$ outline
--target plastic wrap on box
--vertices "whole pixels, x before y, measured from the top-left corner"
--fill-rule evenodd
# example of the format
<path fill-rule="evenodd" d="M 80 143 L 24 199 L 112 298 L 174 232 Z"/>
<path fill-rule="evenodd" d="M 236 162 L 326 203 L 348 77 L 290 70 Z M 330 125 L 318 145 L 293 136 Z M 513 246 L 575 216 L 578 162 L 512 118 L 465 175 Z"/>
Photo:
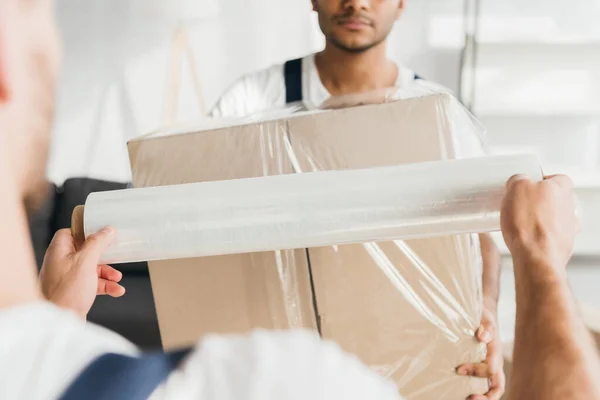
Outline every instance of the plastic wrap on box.
<path fill-rule="evenodd" d="M 500 230 L 500 208 L 507 180 L 519 172 L 539 181 L 543 177 L 536 155 L 512 155 L 455 160 L 450 160 L 353 170 L 312 172 L 263 177 L 92 193 L 86 200 L 83 227 L 86 237 L 109 225 L 115 228 L 119 235 L 99 261 L 104 264 L 113 264 L 210 256 L 416 238 L 475 232 L 491 232 Z"/>
<path fill-rule="evenodd" d="M 482 262 L 477 234 L 447 236 L 242 254 L 149 262 L 149 266 L 163 344 L 167 348 L 174 348 L 194 342 L 205 333 L 244 332 L 257 328 L 277 329 L 302 328 L 318 329 L 323 338 L 333 340 L 384 376 L 393 380 L 405 398 L 412 400 L 461 399 L 487 391 L 487 380 L 456 376 L 455 367 L 466 362 L 479 362 L 485 359 L 485 347 L 476 341 L 474 334 L 480 323 Z M 415 97 L 394 91 L 382 100 L 352 101 L 349 105 L 375 102 L 384 103 L 291 114 L 285 111 L 280 118 L 273 114 L 260 121 L 240 119 L 217 128 L 158 133 L 129 142 L 129 148 L 135 187 L 148 187 L 319 171 L 381 167 L 483 155 L 482 128 L 450 94 L 437 94 Z M 440 183 L 433 180 L 429 183 L 434 187 Z"/>

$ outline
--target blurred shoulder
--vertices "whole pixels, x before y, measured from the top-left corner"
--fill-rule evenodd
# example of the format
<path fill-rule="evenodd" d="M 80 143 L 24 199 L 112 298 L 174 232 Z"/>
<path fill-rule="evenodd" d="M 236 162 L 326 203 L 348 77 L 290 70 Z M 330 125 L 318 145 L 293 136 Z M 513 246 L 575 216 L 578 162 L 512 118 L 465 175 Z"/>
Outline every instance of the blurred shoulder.
<path fill-rule="evenodd" d="M 249 115 L 276 107 L 280 107 L 285 105 L 285 87 L 283 71 L 283 64 L 278 64 L 258 71 L 246 74 L 235 81 L 225 92 L 217 102 L 211 112 L 211 116 L 216 117 L 240 117 Z"/>

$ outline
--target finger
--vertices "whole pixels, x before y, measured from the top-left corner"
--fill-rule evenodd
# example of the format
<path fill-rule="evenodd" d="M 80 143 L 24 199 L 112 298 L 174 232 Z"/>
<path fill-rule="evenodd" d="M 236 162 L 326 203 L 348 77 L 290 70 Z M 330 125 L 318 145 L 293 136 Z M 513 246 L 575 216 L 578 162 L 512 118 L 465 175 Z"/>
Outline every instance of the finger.
<path fill-rule="evenodd" d="M 107 227 L 94 234 L 89 236 L 84 243 L 81 249 L 80 253 L 83 257 L 88 258 L 94 260 L 94 264 L 98 264 L 98 261 L 103 253 L 109 248 L 115 238 L 116 232 L 113 227 Z"/>
<path fill-rule="evenodd" d="M 483 396 L 479 395 L 479 399 L 484 400 L 500 400 L 505 391 L 502 387 L 497 387 L 490 390 Z"/>
<path fill-rule="evenodd" d="M 52 248 L 56 250 L 60 249 L 67 254 L 75 252 L 74 240 L 71 233 L 71 229 L 59 229 L 54 235 L 48 248 Z"/>
<path fill-rule="evenodd" d="M 504 359 L 502 353 L 502 349 L 501 344 L 499 340 L 493 340 L 487 347 L 486 363 L 489 367 L 490 373 L 495 375 L 498 374 L 503 374 L 503 369 Z"/>
<path fill-rule="evenodd" d="M 484 319 L 476 333 L 476 336 L 479 341 L 488 345 L 493 339 L 495 331 L 495 326 L 494 322 L 488 319 Z"/>
<path fill-rule="evenodd" d="M 474 396 L 471 397 L 472 400 L 500 400 L 503 394 L 504 394 L 504 390 L 503 390 L 499 388 L 496 388 L 489 391 L 484 395 L 480 395 Z"/>
<path fill-rule="evenodd" d="M 528 179 L 525 175 L 519 174 L 515 174 L 517 175 L 514 175 L 510 178 L 509 179 L 506 184 L 506 188 L 507 190 L 511 188 L 512 186 L 518 182 L 526 180 L 527 182 L 528 180 Z"/>
<path fill-rule="evenodd" d="M 461 376 L 468 376 L 486 378 L 490 378 L 491 376 L 488 365 L 484 363 L 480 363 L 474 364 L 469 363 L 461 365 L 457 368 L 456 373 Z"/>
<path fill-rule="evenodd" d="M 467 399 L 470 400 L 488 400 L 487 394 L 485 395 L 472 395 Z"/>
<path fill-rule="evenodd" d="M 121 285 L 117 283 L 109 281 L 107 281 L 106 285 L 106 289 L 107 295 L 112 296 L 110 297 L 117 298 L 122 297 L 125 293 L 126 292 L 125 288 Z"/>
<path fill-rule="evenodd" d="M 500 400 L 505 391 L 505 378 L 503 373 L 497 373 L 499 374 L 494 374 L 489 378 L 490 384 L 490 389 L 485 395 L 484 399 L 489 400 Z"/>
<path fill-rule="evenodd" d="M 104 279 L 98 279 L 97 295 L 108 295 L 117 298 L 123 296 L 125 293 L 125 288 L 119 284 L 115 282 Z"/>
<path fill-rule="evenodd" d="M 120 282 L 122 278 L 122 273 L 114 268 L 108 265 L 99 265 L 98 268 L 98 277 L 101 278 L 112 281 L 116 282 Z"/>
<path fill-rule="evenodd" d="M 573 182 L 568 176 L 564 175 L 552 175 L 554 176 L 544 178 L 546 181 L 551 182 L 556 185 L 564 189 L 572 189 L 573 187 Z"/>

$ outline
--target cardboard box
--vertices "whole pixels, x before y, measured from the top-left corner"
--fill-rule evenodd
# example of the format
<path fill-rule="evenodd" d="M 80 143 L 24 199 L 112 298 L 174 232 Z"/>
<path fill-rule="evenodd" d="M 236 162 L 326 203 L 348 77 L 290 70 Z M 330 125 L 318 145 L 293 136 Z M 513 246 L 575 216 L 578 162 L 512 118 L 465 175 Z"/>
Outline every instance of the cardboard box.
<path fill-rule="evenodd" d="M 245 332 L 257 327 L 275 329 L 302 327 L 318 329 L 323 337 L 334 341 L 385 376 L 396 381 L 402 394 L 412 400 L 465 399 L 468 395 L 487 392 L 487 380 L 457 377 L 454 368 L 463 362 L 477 362 L 484 359 L 484 347 L 473 338 L 481 313 L 479 251 L 471 235 L 428 239 L 330 247 L 313 249 L 149 263 L 163 345 L 168 349 L 189 344 L 208 332 Z M 371 167 L 452 158 L 456 156 L 456 134 L 472 134 L 457 130 L 469 126 L 470 119 L 450 95 L 435 95 L 402 101 L 322 112 L 303 113 L 282 118 L 173 135 L 144 137 L 130 142 L 129 147 L 135 186 L 141 187 L 322 170 Z"/>
<path fill-rule="evenodd" d="M 206 333 L 244 333 L 256 328 L 274 329 L 303 328 L 316 329 L 311 288 L 305 249 L 170 261 L 150 262 L 149 267 L 163 347 L 171 349 L 191 344 Z M 239 126 L 214 134 L 203 132 L 129 142 L 135 187 L 155 186 L 291 173 L 292 167 L 281 148 L 269 149 L 264 145 L 282 146 L 282 134 L 276 130 L 269 132 L 270 125 L 265 124 L 260 131 L 251 126 Z"/>

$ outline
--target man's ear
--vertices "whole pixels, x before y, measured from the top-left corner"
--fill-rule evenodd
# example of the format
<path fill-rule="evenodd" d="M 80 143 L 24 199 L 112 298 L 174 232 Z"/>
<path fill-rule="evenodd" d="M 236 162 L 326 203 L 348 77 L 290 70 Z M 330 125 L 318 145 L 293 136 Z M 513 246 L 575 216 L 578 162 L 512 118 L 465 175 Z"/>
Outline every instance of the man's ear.
<path fill-rule="evenodd" d="M 318 7 L 317 0 L 311 0 L 312 7 L 313 11 L 318 11 Z"/>
<path fill-rule="evenodd" d="M 406 0 L 400 0 L 399 3 L 397 11 L 396 19 L 399 19 L 402 15 L 404 11 L 405 7 Z"/>

